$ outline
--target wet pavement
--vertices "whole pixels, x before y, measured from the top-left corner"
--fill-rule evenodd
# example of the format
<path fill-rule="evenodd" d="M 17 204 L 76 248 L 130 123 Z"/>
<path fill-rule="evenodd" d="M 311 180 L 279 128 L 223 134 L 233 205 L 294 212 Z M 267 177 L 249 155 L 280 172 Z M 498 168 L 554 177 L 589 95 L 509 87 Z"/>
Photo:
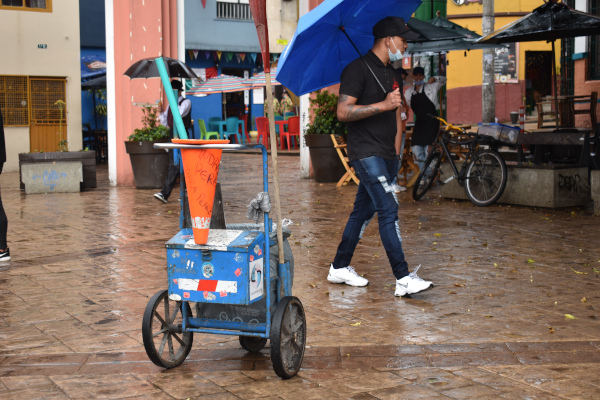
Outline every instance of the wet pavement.
<path fill-rule="evenodd" d="M 553 210 L 500 205 L 479 209 L 467 201 L 442 200 L 436 187 L 421 202 L 414 202 L 409 192 L 400 194 L 400 219 L 405 253 L 411 267 L 422 264 L 419 276 L 434 281 L 436 287 L 408 298 L 394 298 L 394 279 L 378 234 L 376 220 L 367 228 L 352 263 L 371 283 L 364 289 L 327 283 L 326 275 L 351 208 L 357 186 L 341 187 L 299 179 L 299 157 L 279 157 L 283 216 L 293 221 L 290 241 L 296 262 L 294 293 L 304 304 L 308 325 L 306 355 L 298 376 L 285 382 L 276 376 L 271 366 L 268 347 L 255 356 L 242 350 L 235 336 L 196 334 L 189 358 L 178 368 L 165 371 L 150 362 L 143 348 L 141 328 L 142 314 L 151 296 L 167 286 L 165 242 L 178 231 L 179 214 L 178 191 L 165 206 L 152 198 L 154 191 L 108 187 L 106 165 L 99 165 L 99 188 L 77 194 L 27 195 L 20 192 L 17 172 L 1 174 L 2 198 L 9 220 L 8 239 L 14 261 L 0 265 L 0 399 L 148 398 L 153 399 L 337 399 L 600 399 L 600 249 L 600 218 L 592 216 L 592 207 Z M 260 157 L 242 154 L 224 154 L 220 173 L 227 223 L 246 222 L 246 205 L 261 190 Z"/>

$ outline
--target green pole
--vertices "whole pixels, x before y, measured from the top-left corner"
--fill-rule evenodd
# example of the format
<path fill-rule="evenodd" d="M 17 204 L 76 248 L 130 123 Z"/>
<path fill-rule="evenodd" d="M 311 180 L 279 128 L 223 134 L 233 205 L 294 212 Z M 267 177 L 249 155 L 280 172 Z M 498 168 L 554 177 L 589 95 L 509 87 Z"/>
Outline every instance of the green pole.
<path fill-rule="evenodd" d="M 173 117 L 174 125 L 174 134 L 179 136 L 179 138 L 184 139 L 188 139 L 184 124 L 181 116 L 178 109 L 178 102 L 175 96 L 175 92 L 172 87 L 170 81 L 168 72 L 164 61 L 162 57 L 155 58 L 156 63 L 162 82 Z"/>

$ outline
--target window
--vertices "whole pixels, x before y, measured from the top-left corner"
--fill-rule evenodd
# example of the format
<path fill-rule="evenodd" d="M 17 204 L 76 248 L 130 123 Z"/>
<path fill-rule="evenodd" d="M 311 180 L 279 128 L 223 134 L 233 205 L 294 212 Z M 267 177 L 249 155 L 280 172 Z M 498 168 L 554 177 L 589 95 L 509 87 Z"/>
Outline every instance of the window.
<path fill-rule="evenodd" d="M 23 10 L 32 11 L 52 11 L 52 0 L 1 0 L 0 9 Z"/>
<path fill-rule="evenodd" d="M 593 35 L 588 42 L 589 61 L 588 74 L 588 80 L 600 80 L 600 35 Z M 600 15 L 600 0 L 589 0 L 588 5 L 588 13 L 595 15 Z"/>
<path fill-rule="evenodd" d="M 0 76 L 0 108 L 2 111 L 4 126 L 29 126 L 28 84 L 28 76 Z"/>
<path fill-rule="evenodd" d="M 252 20 L 252 16 L 250 10 L 249 4 L 249 0 L 217 0 L 217 18 L 221 19 L 244 20 Z"/>

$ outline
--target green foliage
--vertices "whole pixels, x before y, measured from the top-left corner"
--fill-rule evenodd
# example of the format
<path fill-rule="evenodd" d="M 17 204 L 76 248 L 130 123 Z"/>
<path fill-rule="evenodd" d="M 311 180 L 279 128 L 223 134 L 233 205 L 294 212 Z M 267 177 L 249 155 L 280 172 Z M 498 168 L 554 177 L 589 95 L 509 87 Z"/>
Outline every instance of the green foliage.
<path fill-rule="evenodd" d="M 325 91 L 320 90 L 316 92 L 316 96 L 314 99 L 310 99 L 310 107 L 314 117 L 312 123 L 309 123 L 307 129 L 307 134 L 335 134 L 339 135 L 348 133 L 346 123 L 340 122 L 337 118 L 337 110 L 338 96 L 325 90 Z"/>
<path fill-rule="evenodd" d="M 133 134 L 128 137 L 129 141 L 150 141 L 167 140 L 170 135 L 169 129 L 158 122 L 158 109 L 148 106 L 143 107 L 142 128 L 140 129 L 135 129 Z"/>
<path fill-rule="evenodd" d="M 60 138 L 58 145 L 59 146 L 58 151 L 65 152 L 69 151 L 68 150 L 68 143 L 66 139 L 63 139 L 62 131 L 62 127 L 63 115 L 66 104 L 64 101 L 59 99 L 53 104 L 58 107 L 60 111 L 59 130 L 58 135 L 59 133 L 59 140 Z"/>

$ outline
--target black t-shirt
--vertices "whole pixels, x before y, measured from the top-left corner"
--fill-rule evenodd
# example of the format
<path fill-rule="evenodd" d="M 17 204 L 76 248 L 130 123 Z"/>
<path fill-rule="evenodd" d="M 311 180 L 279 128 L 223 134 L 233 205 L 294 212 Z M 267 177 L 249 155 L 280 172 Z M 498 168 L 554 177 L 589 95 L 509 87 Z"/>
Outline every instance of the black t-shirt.
<path fill-rule="evenodd" d="M 382 85 L 386 90 L 385 94 L 369 70 L 363 59 L 359 58 L 348 65 L 342 73 L 339 93 L 357 98 L 357 105 L 368 105 L 384 101 L 387 95 L 398 87 L 403 93 L 402 79 L 398 72 L 390 65 L 384 65 L 380 59 L 370 50 L 364 57 Z M 396 110 L 380 113 L 361 120 L 347 123 L 348 129 L 348 157 L 350 161 L 372 156 L 376 156 L 387 159 L 392 159 L 396 156 L 395 143 L 395 138 L 397 131 Z"/>

